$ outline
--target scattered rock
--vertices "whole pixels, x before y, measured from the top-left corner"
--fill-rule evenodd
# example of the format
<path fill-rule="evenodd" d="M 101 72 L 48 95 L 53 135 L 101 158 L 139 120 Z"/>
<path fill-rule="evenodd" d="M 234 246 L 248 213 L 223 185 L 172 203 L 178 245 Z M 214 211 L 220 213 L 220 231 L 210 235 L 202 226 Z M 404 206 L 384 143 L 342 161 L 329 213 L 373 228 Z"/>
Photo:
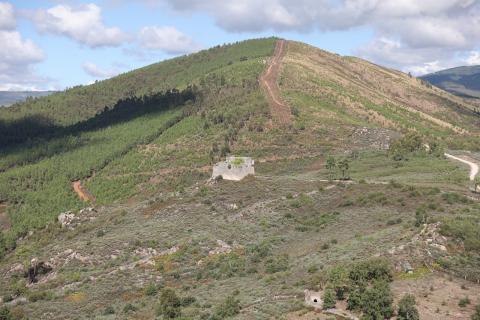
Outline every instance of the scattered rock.
<path fill-rule="evenodd" d="M 219 254 L 224 254 L 229 253 L 232 251 L 232 247 L 225 242 L 221 240 L 217 240 L 217 245 L 219 246 L 209 251 L 209 256 Z"/>
<path fill-rule="evenodd" d="M 73 212 L 69 211 L 62 213 L 58 216 L 58 220 L 62 226 L 63 227 L 69 226 L 73 221 L 75 219 L 75 215 Z"/>
<path fill-rule="evenodd" d="M 430 246 L 440 250 L 446 252 L 447 250 L 446 246 L 439 244 L 435 243 L 431 243 L 433 244 L 430 244 Z"/>
<path fill-rule="evenodd" d="M 11 307 L 27 303 L 27 298 L 23 297 L 18 297 L 12 300 L 4 304 Z"/>
<path fill-rule="evenodd" d="M 53 266 L 50 263 L 41 261 L 39 262 L 37 258 L 33 258 L 31 261 L 30 267 L 28 268 L 27 272 L 24 273 L 24 277 L 27 278 L 29 283 L 37 283 L 38 281 L 38 276 L 42 276 L 47 274 L 53 270 Z"/>
<path fill-rule="evenodd" d="M 5 275 L 10 277 L 15 276 L 22 276 L 25 274 L 25 270 L 24 265 L 20 263 L 16 263 L 7 271 Z"/>
<path fill-rule="evenodd" d="M 174 246 L 170 248 L 162 251 L 161 250 L 160 255 L 168 255 L 176 253 L 180 248 L 178 247 L 180 246 Z"/>

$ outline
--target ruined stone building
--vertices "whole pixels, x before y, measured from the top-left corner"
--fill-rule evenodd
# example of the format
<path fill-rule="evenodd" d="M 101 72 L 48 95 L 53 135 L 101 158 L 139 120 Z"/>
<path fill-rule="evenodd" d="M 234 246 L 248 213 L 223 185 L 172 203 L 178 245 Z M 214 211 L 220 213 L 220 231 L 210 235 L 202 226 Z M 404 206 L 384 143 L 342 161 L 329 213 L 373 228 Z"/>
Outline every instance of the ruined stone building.
<path fill-rule="evenodd" d="M 225 161 L 220 162 L 214 165 L 212 176 L 212 180 L 220 176 L 226 180 L 240 181 L 245 177 L 249 175 L 254 175 L 254 160 L 249 157 L 244 157 L 228 156 Z"/>

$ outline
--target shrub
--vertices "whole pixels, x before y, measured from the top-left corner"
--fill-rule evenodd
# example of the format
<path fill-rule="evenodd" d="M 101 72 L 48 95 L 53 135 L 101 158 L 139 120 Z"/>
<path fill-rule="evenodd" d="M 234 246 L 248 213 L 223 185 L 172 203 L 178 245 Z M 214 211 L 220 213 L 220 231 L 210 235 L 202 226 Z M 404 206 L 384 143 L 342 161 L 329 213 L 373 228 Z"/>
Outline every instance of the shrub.
<path fill-rule="evenodd" d="M 181 298 L 181 305 L 182 307 L 186 307 L 196 302 L 196 298 L 191 296 L 189 296 Z"/>
<path fill-rule="evenodd" d="M 328 279 L 331 286 L 335 293 L 337 299 L 342 300 L 345 298 L 345 294 L 348 290 L 350 283 L 348 275 L 348 271 L 345 267 L 341 266 L 336 266 L 331 269 L 328 274 Z"/>
<path fill-rule="evenodd" d="M 144 289 L 144 294 L 147 296 L 153 296 L 157 294 L 157 288 L 155 283 L 149 283 Z"/>
<path fill-rule="evenodd" d="M 281 255 L 283 256 L 268 259 L 265 264 L 265 269 L 266 273 L 274 273 L 282 271 L 286 271 L 288 268 L 289 263 L 287 255 Z"/>
<path fill-rule="evenodd" d="M 53 299 L 53 293 L 45 291 L 33 291 L 28 293 L 28 300 L 32 302 L 34 302 L 42 300 L 49 300 Z"/>
<path fill-rule="evenodd" d="M 115 314 L 115 311 L 113 307 L 111 306 L 107 306 L 104 310 L 103 315 L 108 315 Z"/>
<path fill-rule="evenodd" d="M 385 281 L 382 280 L 374 282 L 373 286 L 366 289 L 362 296 L 362 305 L 361 309 L 363 313 L 362 319 L 370 319 L 374 320 L 381 319 L 388 319 L 392 317 L 394 312 L 393 305 L 392 307 L 393 299 L 389 284 Z"/>
<path fill-rule="evenodd" d="M 330 244 L 329 243 L 326 243 L 322 244 L 321 248 L 322 250 L 326 250 L 330 248 Z"/>
<path fill-rule="evenodd" d="M 334 290 L 331 288 L 329 287 L 325 289 L 323 297 L 323 309 L 326 309 L 335 308 L 336 304 L 336 299 Z"/>
<path fill-rule="evenodd" d="M 0 320 L 13 320 L 13 317 L 10 311 L 7 307 L 3 306 L 5 307 L 0 308 Z"/>
<path fill-rule="evenodd" d="M 362 297 L 363 291 L 359 288 L 355 288 L 355 289 L 351 291 L 348 297 L 347 304 L 347 309 L 350 310 L 357 310 L 361 309 L 362 303 Z"/>
<path fill-rule="evenodd" d="M 474 314 L 471 316 L 471 320 L 480 320 L 480 304 L 476 306 Z"/>
<path fill-rule="evenodd" d="M 467 217 L 457 217 L 459 218 L 447 219 L 442 224 L 439 232 L 443 235 L 453 237 L 456 239 L 464 242 L 465 249 L 468 251 L 476 251 L 480 250 L 480 239 L 479 222 L 475 218 Z"/>
<path fill-rule="evenodd" d="M 397 161 L 404 160 L 407 154 L 417 152 L 423 149 L 423 140 L 422 136 L 417 133 L 410 133 L 395 141 L 391 144 L 389 148 L 389 152 L 393 159 Z"/>
<path fill-rule="evenodd" d="M 262 259 L 270 255 L 271 250 L 271 246 L 269 242 L 267 241 L 263 241 L 260 243 L 247 246 L 246 250 L 247 254 L 251 258 L 253 262 L 258 262 Z"/>
<path fill-rule="evenodd" d="M 428 215 L 425 210 L 424 208 L 417 208 L 415 216 L 415 227 L 419 227 L 423 224 L 427 223 L 428 219 Z"/>
<path fill-rule="evenodd" d="M 6 242 L 5 238 L 3 234 L 4 233 L 0 231 L 0 260 L 4 257 L 6 250 Z"/>
<path fill-rule="evenodd" d="M 357 285 L 362 285 L 373 280 L 383 280 L 387 282 L 391 282 L 393 278 L 392 271 L 389 264 L 387 260 L 381 259 L 372 259 L 360 262 L 353 265 L 349 273 L 349 278 Z"/>
<path fill-rule="evenodd" d="M 161 292 L 159 305 L 157 309 L 157 315 L 163 315 L 164 318 L 171 319 L 178 318 L 181 314 L 181 300 L 173 289 L 167 288 Z"/>
<path fill-rule="evenodd" d="M 398 314 L 397 319 L 400 320 L 418 320 L 420 319 L 418 311 L 416 307 L 416 303 L 415 298 L 413 295 L 407 294 L 403 296 L 399 302 L 398 307 Z"/>
<path fill-rule="evenodd" d="M 463 308 L 464 307 L 465 307 L 471 303 L 470 299 L 467 297 L 463 297 L 465 298 L 460 299 L 458 305 Z"/>
<path fill-rule="evenodd" d="M 128 304 L 124 306 L 123 311 L 125 313 L 134 312 L 138 310 L 136 306 L 135 306 L 130 303 L 128 303 Z"/>
<path fill-rule="evenodd" d="M 235 296 L 235 294 L 233 294 L 228 296 L 222 304 L 218 305 L 215 311 L 215 318 L 218 319 L 224 319 L 224 318 L 233 316 L 237 315 L 240 311 L 240 302 Z"/>
<path fill-rule="evenodd" d="M 316 265 L 312 265 L 308 267 L 307 272 L 310 273 L 314 273 L 318 271 L 318 267 Z"/>

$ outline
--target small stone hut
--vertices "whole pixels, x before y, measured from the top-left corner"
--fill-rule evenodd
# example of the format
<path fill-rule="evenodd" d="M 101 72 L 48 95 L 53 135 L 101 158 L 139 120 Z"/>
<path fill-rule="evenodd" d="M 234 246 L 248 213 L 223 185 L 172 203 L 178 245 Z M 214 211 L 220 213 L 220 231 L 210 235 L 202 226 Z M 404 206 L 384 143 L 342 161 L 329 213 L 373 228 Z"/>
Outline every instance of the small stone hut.
<path fill-rule="evenodd" d="M 254 160 L 249 157 L 244 157 L 228 156 L 225 161 L 220 162 L 214 165 L 212 175 L 212 180 L 220 176 L 226 180 L 238 181 L 242 180 L 246 176 L 255 174 L 254 167 Z"/>

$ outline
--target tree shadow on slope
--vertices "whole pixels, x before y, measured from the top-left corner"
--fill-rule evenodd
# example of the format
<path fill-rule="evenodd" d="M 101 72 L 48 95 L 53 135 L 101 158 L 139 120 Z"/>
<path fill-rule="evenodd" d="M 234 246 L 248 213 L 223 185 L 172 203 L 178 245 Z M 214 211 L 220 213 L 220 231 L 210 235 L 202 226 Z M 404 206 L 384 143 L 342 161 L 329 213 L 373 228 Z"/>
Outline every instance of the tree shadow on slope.
<path fill-rule="evenodd" d="M 146 96 L 121 99 L 112 107 L 107 106 L 95 116 L 91 118 L 66 127 L 55 125 L 52 120 L 41 115 L 29 116 L 22 119 L 9 122 L 4 120 L 0 120 L 0 153 L 5 156 L 9 156 L 13 159 L 7 164 L 0 164 L 0 171 L 12 166 L 32 162 L 41 158 L 73 150 L 89 142 L 81 137 L 82 133 L 93 131 L 130 121 L 141 116 L 165 111 L 185 104 L 189 101 L 195 102 L 197 95 L 195 87 L 188 87 L 181 91 L 174 89 Z"/>

